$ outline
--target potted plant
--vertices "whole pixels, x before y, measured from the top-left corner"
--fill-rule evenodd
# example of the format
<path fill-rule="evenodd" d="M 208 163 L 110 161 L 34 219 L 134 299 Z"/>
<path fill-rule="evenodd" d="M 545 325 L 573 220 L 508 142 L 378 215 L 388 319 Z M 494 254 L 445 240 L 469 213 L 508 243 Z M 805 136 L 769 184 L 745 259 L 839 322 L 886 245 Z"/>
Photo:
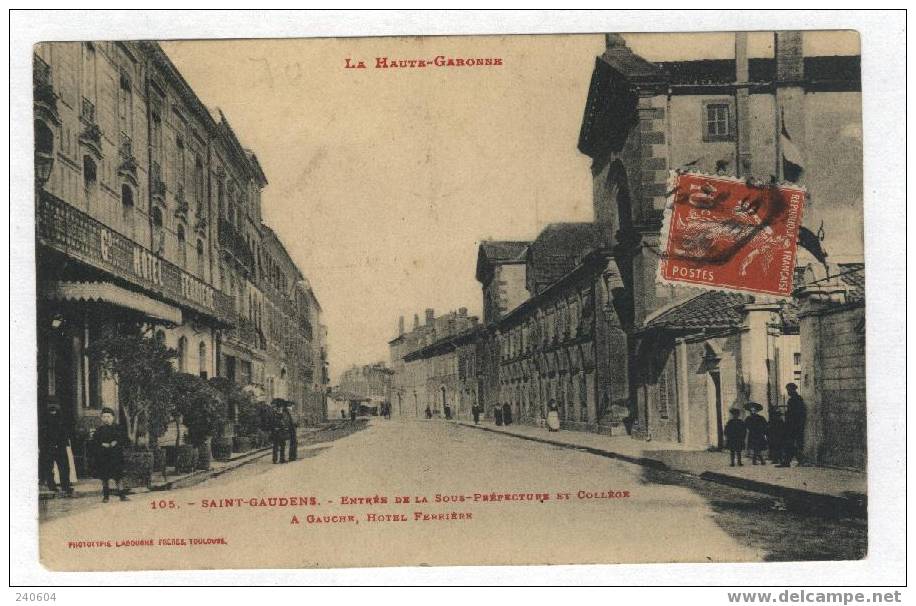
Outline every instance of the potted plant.
<path fill-rule="evenodd" d="M 176 413 L 180 415 L 182 424 L 187 428 L 186 442 L 196 448 L 198 452 L 197 469 L 209 469 L 211 460 L 210 443 L 211 438 L 219 432 L 225 418 L 223 405 L 220 398 L 220 394 L 203 379 L 192 375 L 186 375 L 194 379 L 185 379 L 186 397 L 176 398 Z"/>
<path fill-rule="evenodd" d="M 169 416 L 170 400 L 168 391 L 173 370 L 171 362 L 177 353 L 149 334 L 148 329 L 136 324 L 123 324 L 115 332 L 101 337 L 90 345 L 88 353 L 99 365 L 106 377 L 113 379 L 117 386 L 120 413 L 131 443 L 125 450 L 125 478 L 130 485 L 146 485 L 150 484 L 154 463 L 154 454 L 151 445 L 155 446 L 156 439 L 164 430 Z"/>

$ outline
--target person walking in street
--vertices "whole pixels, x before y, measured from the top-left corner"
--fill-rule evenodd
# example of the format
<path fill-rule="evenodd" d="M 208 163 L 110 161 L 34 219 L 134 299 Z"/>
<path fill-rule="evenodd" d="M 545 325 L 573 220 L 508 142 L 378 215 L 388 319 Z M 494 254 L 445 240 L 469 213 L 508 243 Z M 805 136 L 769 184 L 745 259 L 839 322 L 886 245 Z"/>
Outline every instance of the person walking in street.
<path fill-rule="evenodd" d="M 428 420 L 432 418 L 432 413 L 431 409 L 429 405 L 428 404 L 425 410 L 425 418 Z"/>
<path fill-rule="evenodd" d="M 114 422 L 115 417 L 114 410 L 109 407 L 103 407 L 100 414 L 101 425 L 93 433 L 90 443 L 90 447 L 96 477 L 102 481 L 103 502 L 109 502 L 110 492 L 110 481 L 114 479 L 120 501 L 128 501 L 122 481 L 124 458 L 124 448 L 128 445 L 129 441 L 126 431 L 121 425 Z"/>
<path fill-rule="evenodd" d="M 54 478 L 54 466 L 57 466 L 60 483 L 64 496 L 70 497 L 74 494 L 70 481 L 71 471 L 67 449 L 70 444 L 70 438 L 68 428 L 61 414 L 59 406 L 55 404 L 51 404 L 48 409 L 39 429 L 39 457 L 41 462 L 40 469 L 41 475 L 47 486 L 53 492 L 57 492 L 58 488 Z"/>
<path fill-rule="evenodd" d="M 358 413 L 358 408 L 359 404 L 355 405 L 351 402 L 350 407 L 350 417 L 351 423 L 355 423 L 357 419 Z"/>
<path fill-rule="evenodd" d="M 737 463 L 738 466 L 743 466 L 742 459 L 742 451 L 744 448 L 747 435 L 747 428 L 745 423 L 741 418 L 741 411 L 738 407 L 730 409 L 731 418 L 727 423 L 724 429 L 726 440 L 726 445 L 730 453 L 730 466 L 734 467 Z"/>
<path fill-rule="evenodd" d="M 546 420 L 548 431 L 553 432 L 559 431 L 560 427 L 560 422 L 556 400 L 551 399 L 548 405 L 548 410 Z"/>
<path fill-rule="evenodd" d="M 768 453 L 770 461 L 778 466 L 781 464 L 784 456 L 783 449 L 785 430 L 785 423 L 782 411 L 775 407 L 771 410 L 768 431 Z"/>
<path fill-rule="evenodd" d="M 508 403 L 504 403 L 502 412 L 503 422 L 504 425 L 511 425 L 512 421 L 512 412 L 511 407 Z"/>
<path fill-rule="evenodd" d="M 288 461 L 291 462 L 297 460 L 297 431 L 298 423 L 293 417 L 290 408 L 291 402 L 284 400 L 282 406 L 282 412 L 284 419 L 284 423 L 288 433 Z"/>
<path fill-rule="evenodd" d="M 754 402 L 750 402 L 747 407 L 750 413 L 745 422 L 747 430 L 747 445 L 752 458 L 752 465 L 765 465 L 766 463 L 762 452 L 767 448 L 767 443 L 768 425 L 766 419 L 758 413 L 764 408 L 758 403 Z"/>
<path fill-rule="evenodd" d="M 283 411 L 282 400 L 276 399 L 274 402 L 274 406 L 271 430 L 270 434 L 272 443 L 272 462 L 275 464 L 282 464 L 286 463 L 286 443 L 289 433 Z"/>
<path fill-rule="evenodd" d="M 451 418 L 451 408 L 449 404 L 445 404 L 444 407 L 444 413 L 445 419 L 450 420 Z"/>
<path fill-rule="evenodd" d="M 480 407 L 475 403 L 472 408 L 472 413 L 475 426 L 479 424 L 480 416 Z"/>
<path fill-rule="evenodd" d="M 804 435 L 806 419 L 806 406 L 804 401 L 798 393 L 798 386 L 794 383 L 788 383 L 786 389 L 788 394 L 785 424 L 785 437 L 783 447 L 783 458 L 779 467 L 789 467 L 794 457 L 800 466 L 802 463 L 802 453 L 804 445 Z"/>
<path fill-rule="evenodd" d="M 502 407 L 497 404 L 494 408 L 493 412 L 495 423 L 498 427 L 503 425 L 503 420 Z"/>

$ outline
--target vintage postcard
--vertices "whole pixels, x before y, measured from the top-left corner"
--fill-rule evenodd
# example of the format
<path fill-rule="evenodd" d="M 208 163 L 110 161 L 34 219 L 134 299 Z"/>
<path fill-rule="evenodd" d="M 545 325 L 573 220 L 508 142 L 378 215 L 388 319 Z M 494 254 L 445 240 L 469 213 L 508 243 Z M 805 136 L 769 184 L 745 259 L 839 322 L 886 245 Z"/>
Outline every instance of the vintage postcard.
<path fill-rule="evenodd" d="M 54 571 L 810 561 L 864 559 L 868 543 L 863 212 L 863 139 L 860 40 L 856 31 L 785 31 L 335 38 L 47 41 L 33 47 L 38 453 L 37 468 L 40 564 Z"/>

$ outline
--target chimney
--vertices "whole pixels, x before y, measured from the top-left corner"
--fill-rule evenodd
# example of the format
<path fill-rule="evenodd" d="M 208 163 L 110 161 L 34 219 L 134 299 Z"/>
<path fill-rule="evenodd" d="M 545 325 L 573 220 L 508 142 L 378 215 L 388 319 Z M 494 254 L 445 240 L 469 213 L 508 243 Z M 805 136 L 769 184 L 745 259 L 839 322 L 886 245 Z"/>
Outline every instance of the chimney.
<path fill-rule="evenodd" d="M 414 318 L 413 327 L 415 329 L 419 328 L 420 324 L 419 323 L 419 318 L 418 314 L 414 314 Z"/>
<path fill-rule="evenodd" d="M 398 323 L 398 336 L 401 336 L 405 334 L 405 319 L 403 315 L 402 314 L 399 318 Z"/>
<path fill-rule="evenodd" d="M 427 308 L 425 311 L 425 321 L 427 325 L 432 325 L 435 318 L 434 308 Z"/>
<path fill-rule="evenodd" d="M 467 311 L 468 311 L 466 307 L 460 307 L 458 311 L 458 315 L 461 317 L 466 317 L 467 315 Z"/>

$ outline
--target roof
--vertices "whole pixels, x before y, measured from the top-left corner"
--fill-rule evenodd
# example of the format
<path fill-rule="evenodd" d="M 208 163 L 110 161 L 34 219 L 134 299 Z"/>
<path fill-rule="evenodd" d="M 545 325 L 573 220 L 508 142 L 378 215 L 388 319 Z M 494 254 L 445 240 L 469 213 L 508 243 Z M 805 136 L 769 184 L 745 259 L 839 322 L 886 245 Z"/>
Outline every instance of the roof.
<path fill-rule="evenodd" d="M 737 328 L 742 325 L 744 315 L 741 311 L 741 306 L 754 301 L 752 296 L 736 292 L 722 291 L 709 291 L 698 295 L 665 310 L 646 322 L 646 328 L 677 330 L 707 328 Z"/>
<path fill-rule="evenodd" d="M 530 242 L 526 241 L 506 241 L 486 240 L 481 242 L 479 247 L 476 274 L 476 279 L 481 282 L 485 282 L 494 265 L 510 263 L 521 263 L 525 261 L 524 254 Z"/>
<path fill-rule="evenodd" d="M 545 227 L 528 249 L 527 257 L 529 274 L 535 292 L 557 281 L 576 267 L 583 256 L 601 244 L 601 232 L 599 226 L 592 222 L 583 223 L 554 223 Z"/>
<path fill-rule="evenodd" d="M 806 288 L 833 285 L 838 280 L 846 289 L 844 301 L 847 303 L 864 303 L 865 299 L 865 268 L 864 263 L 840 263 L 835 266 L 837 269 L 834 273 L 818 280 L 799 285 L 796 289 L 796 291 Z"/>

